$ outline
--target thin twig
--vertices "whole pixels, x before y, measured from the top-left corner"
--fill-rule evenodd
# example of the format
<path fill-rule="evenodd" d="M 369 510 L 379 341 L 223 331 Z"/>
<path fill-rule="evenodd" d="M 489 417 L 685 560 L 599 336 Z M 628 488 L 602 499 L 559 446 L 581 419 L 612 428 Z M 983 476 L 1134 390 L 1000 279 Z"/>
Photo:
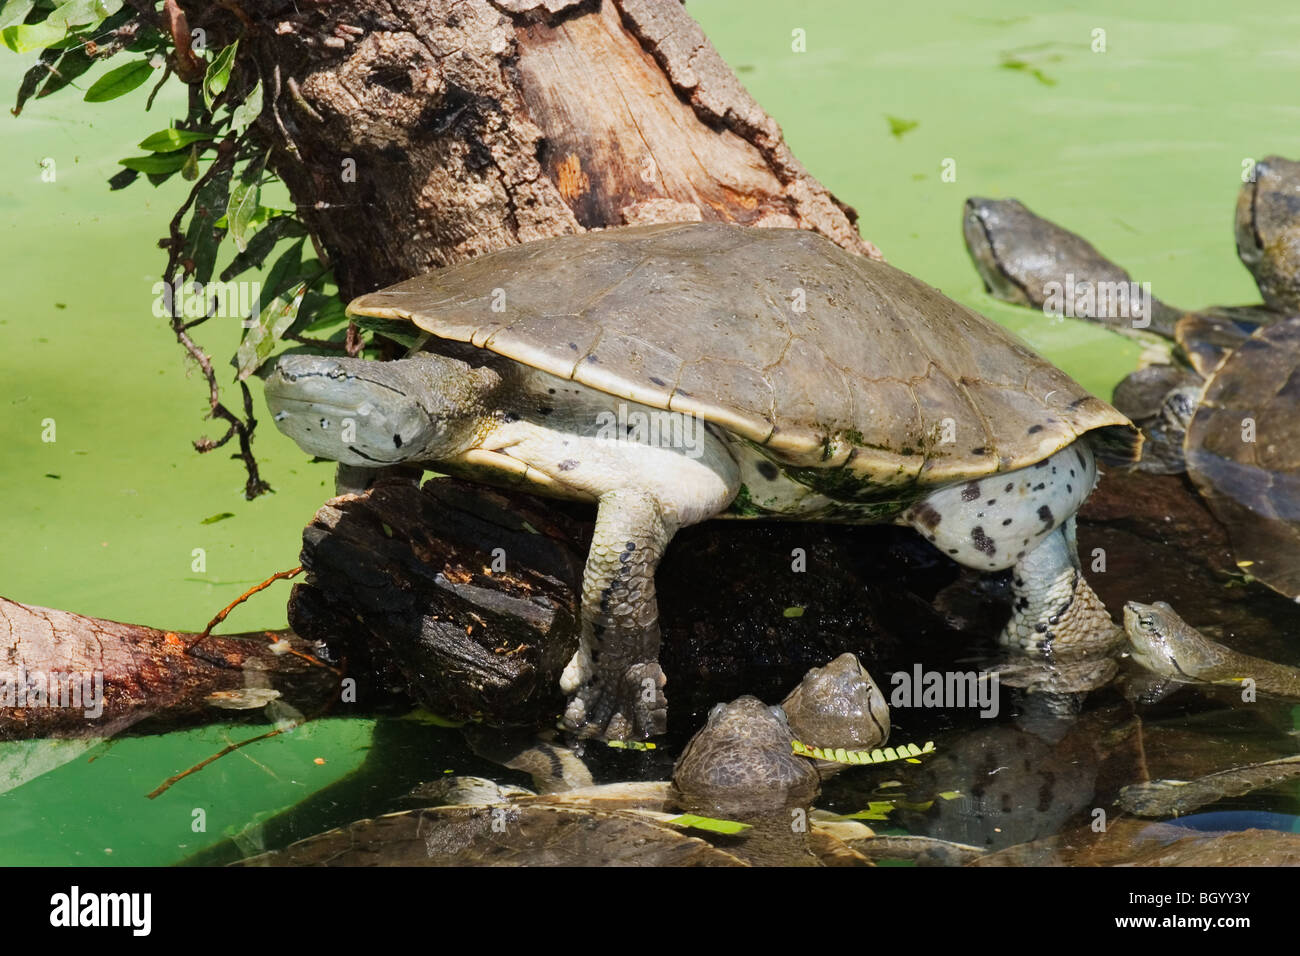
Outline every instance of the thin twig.
<path fill-rule="evenodd" d="M 337 691 L 341 689 L 346 678 L 346 660 L 343 668 L 334 670 L 339 676 L 339 682 L 336 686 L 336 692 L 331 695 L 319 711 L 289 724 L 245 740 L 233 743 L 188 769 L 169 778 L 147 795 L 148 799 L 155 799 L 176 783 L 200 770 L 219 759 L 245 746 L 295 729 L 309 722 L 324 716 L 331 711 L 341 696 Z"/>
<path fill-rule="evenodd" d="M 268 587 L 277 580 L 291 578 L 302 572 L 302 565 L 291 570 L 277 572 L 264 581 L 252 587 L 220 611 L 207 625 L 201 634 L 185 648 L 187 653 L 191 652 L 204 640 L 209 637 L 213 628 L 225 620 L 229 613 L 252 596 Z"/>
<path fill-rule="evenodd" d="M 167 62 L 164 71 L 163 75 L 150 93 L 146 101 L 145 111 L 149 112 L 158 93 L 173 73 L 173 67 L 171 62 Z"/>

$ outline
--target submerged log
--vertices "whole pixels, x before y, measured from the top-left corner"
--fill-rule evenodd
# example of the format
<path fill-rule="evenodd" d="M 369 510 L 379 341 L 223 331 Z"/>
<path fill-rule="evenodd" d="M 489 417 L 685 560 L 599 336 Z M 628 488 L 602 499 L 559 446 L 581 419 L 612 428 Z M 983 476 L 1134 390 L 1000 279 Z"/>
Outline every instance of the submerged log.
<path fill-rule="evenodd" d="M 146 722 L 152 731 L 229 718 L 233 710 L 258 709 L 275 699 L 299 709 L 316 710 L 335 692 L 339 676 L 331 669 L 303 658 L 321 650 L 289 632 L 263 632 L 207 638 L 189 654 L 186 650 L 200 635 L 94 618 L 0 598 L 0 616 L 9 634 L 0 668 L 0 740 L 58 737 L 109 738 Z"/>
<path fill-rule="evenodd" d="M 442 716 L 505 725 L 552 724 L 563 707 L 557 680 L 577 643 L 580 581 L 591 531 L 589 510 L 438 477 L 422 486 L 396 480 L 326 502 L 304 533 L 305 581 L 294 586 L 289 621 L 297 633 L 326 643 L 361 669 L 387 672 L 388 686 L 408 692 Z M 927 660 L 937 667 L 996 635 L 1007 612 L 998 578 L 984 579 L 955 565 L 905 529 L 768 522 L 713 522 L 680 531 L 668 551 L 657 578 L 671 729 L 689 729 L 712 704 L 747 693 L 778 700 L 807 670 L 849 650 L 883 673 Z"/>

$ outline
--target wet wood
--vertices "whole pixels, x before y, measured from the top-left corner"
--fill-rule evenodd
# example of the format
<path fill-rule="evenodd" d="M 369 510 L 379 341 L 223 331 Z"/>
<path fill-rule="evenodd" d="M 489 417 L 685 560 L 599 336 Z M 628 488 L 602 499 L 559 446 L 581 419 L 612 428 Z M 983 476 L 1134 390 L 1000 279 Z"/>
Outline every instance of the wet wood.
<path fill-rule="evenodd" d="M 553 725 L 564 704 L 557 681 L 577 643 L 580 585 L 594 510 L 436 477 L 422 486 L 396 479 L 325 503 L 304 533 L 305 582 L 294 586 L 289 620 L 296 633 L 329 643 L 335 654 L 346 655 L 356 671 L 380 674 L 375 694 L 407 693 L 443 717 L 502 725 Z M 919 659 L 940 663 L 995 635 L 1008 610 L 997 589 L 980 589 L 971 577 L 904 528 L 719 521 L 682 530 L 671 544 L 657 576 L 663 646 L 660 658 L 668 678 L 671 729 L 688 732 L 714 703 L 750 693 L 771 701 L 781 699 L 806 671 L 851 650 L 877 671 L 911 667 Z"/>
<path fill-rule="evenodd" d="M 275 698 L 297 708 L 318 709 L 339 684 L 335 673 L 287 651 L 309 654 L 319 649 L 288 632 L 264 632 L 207 638 L 191 655 L 185 650 L 199 635 L 89 617 L 0 598 L 0 621 L 6 632 L 0 675 L 0 740 L 52 737 L 105 738 L 118 735 L 147 720 L 150 731 L 226 719 L 239 709 L 259 709 Z"/>

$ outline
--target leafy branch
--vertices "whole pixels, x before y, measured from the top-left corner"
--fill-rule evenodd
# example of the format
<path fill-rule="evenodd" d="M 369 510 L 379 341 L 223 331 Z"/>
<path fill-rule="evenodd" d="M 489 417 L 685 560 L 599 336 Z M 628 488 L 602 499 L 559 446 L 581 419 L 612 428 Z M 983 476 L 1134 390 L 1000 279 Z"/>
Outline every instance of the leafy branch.
<path fill-rule="evenodd" d="M 261 477 L 251 444 L 257 424 L 248 380 L 290 342 L 359 354 L 364 344 L 358 329 L 348 321 L 329 266 L 313 243 L 314 256 L 304 257 L 309 232 L 294 208 L 282 209 L 262 202 L 267 189 L 280 183 L 272 171 L 273 160 L 298 161 L 293 142 L 280 135 L 278 74 L 266 84 L 252 61 L 239 53 L 247 22 L 228 4 L 212 4 L 192 24 L 176 0 L 5 0 L 0 7 L 0 43 L 15 53 L 38 52 L 37 63 L 23 76 L 12 112 L 17 116 L 28 103 L 72 87 L 96 63 L 112 59 L 116 64 L 83 90 L 83 100 L 96 104 L 128 95 L 158 77 L 144 104 L 149 111 L 159 90 L 170 81 L 186 85 L 187 111 L 139 143 L 141 154 L 118 160 L 123 169 L 109 180 L 110 189 L 128 188 L 143 177 L 156 187 L 178 175 L 192 186 L 158 245 L 168 254 L 155 310 L 206 379 L 210 418 L 226 423 L 220 438 L 199 437 L 192 445 L 202 454 L 236 441 L 246 472 L 245 494 L 249 499 L 272 489 Z M 225 402 L 214 361 L 195 338 L 194 329 L 212 319 L 238 317 L 243 321 L 243 338 L 229 361 L 240 400 L 234 409 Z M 232 256 L 214 281 L 218 258 L 225 252 Z M 255 278 L 271 262 L 263 280 Z"/>

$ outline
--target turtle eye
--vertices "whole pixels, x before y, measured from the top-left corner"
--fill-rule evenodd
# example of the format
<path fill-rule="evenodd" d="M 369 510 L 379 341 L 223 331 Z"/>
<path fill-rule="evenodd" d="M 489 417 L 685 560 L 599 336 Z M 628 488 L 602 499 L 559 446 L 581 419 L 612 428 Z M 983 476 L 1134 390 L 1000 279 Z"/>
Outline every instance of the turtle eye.
<path fill-rule="evenodd" d="M 712 723 L 721 716 L 725 709 L 725 704 L 719 703 L 713 706 L 709 712 L 708 717 L 708 722 Z"/>

